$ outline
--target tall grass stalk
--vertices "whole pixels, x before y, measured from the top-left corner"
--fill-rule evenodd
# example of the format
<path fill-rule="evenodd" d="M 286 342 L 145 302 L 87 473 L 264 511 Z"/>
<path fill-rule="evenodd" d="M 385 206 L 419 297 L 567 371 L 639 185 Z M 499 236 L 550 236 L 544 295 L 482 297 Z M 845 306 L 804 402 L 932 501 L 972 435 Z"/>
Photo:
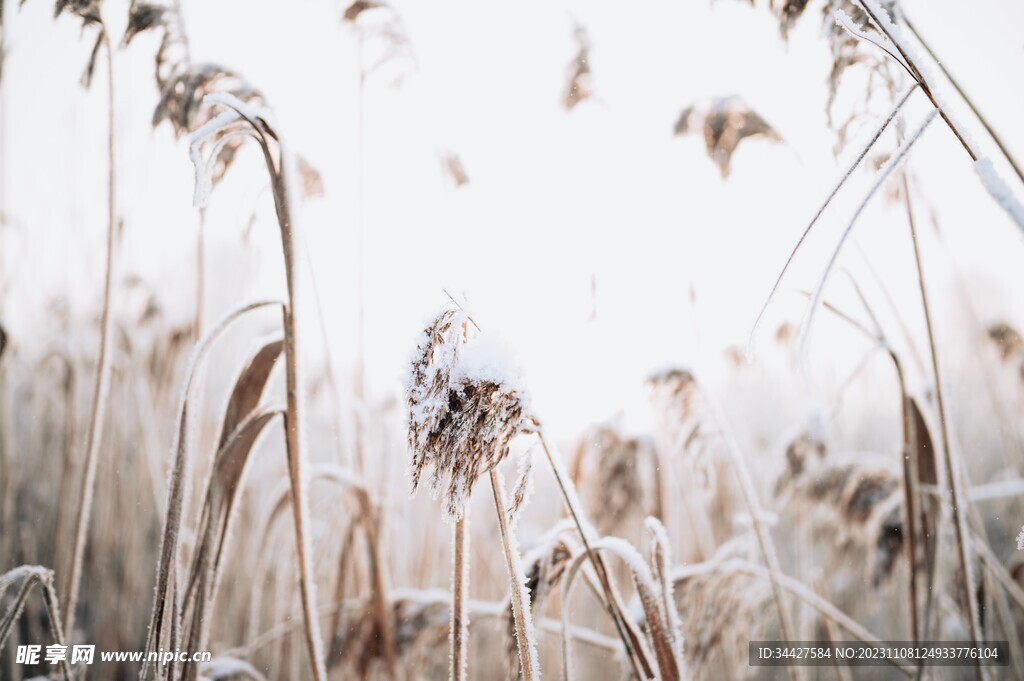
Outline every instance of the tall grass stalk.
<path fill-rule="evenodd" d="M 107 221 L 104 282 L 101 307 L 101 333 L 85 448 L 84 470 L 78 498 L 77 523 L 71 542 L 63 599 L 66 608 L 63 629 L 66 640 L 73 640 L 75 619 L 85 552 L 88 539 L 100 448 L 102 441 L 111 374 L 110 345 L 113 328 L 111 305 L 117 241 L 116 207 L 115 100 L 113 54 L 108 36 L 104 30 L 101 39 L 105 48 L 108 80 L 107 181 Z"/>
<path fill-rule="evenodd" d="M 625 609 L 610 579 L 607 568 L 602 558 L 591 546 L 597 538 L 596 533 L 583 512 L 583 508 L 572 485 L 571 481 L 560 460 L 549 445 L 540 422 L 534 421 L 534 428 L 563 498 L 565 505 L 578 531 L 588 559 L 593 567 L 603 594 L 605 606 L 625 647 L 635 675 L 639 678 L 653 678 L 654 670 L 645 652 L 638 632 L 630 619 L 625 614 Z"/>
<path fill-rule="evenodd" d="M 466 681 L 468 665 L 467 647 L 469 630 L 469 621 L 466 607 L 469 585 L 469 533 L 467 529 L 469 519 L 468 508 L 464 515 L 453 522 L 452 544 L 453 548 L 452 571 L 452 602 L 450 628 L 450 671 L 449 678 L 453 681 Z"/>
<path fill-rule="evenodd" d="M 748 341 L 748 354 L 752 353 L 755 334 L 783 279 L 798 252 L 815 225 L 835 197 L 902 109 L 916 88 L 916 84 L 908 89 L 903 95 L 898 98 L 886 117 L 876 129 L 868 141 L 860 150 L 855 158 L 846 168 L 817 210 L 791 250 L 780 272 L 777 276 L 753 324 Z"/>
<path fill-rule="evenodd" d="M 532 681 L 541 677 L 537 655 L 537 643 L 530 610 L 530 601 L 516 541 L 512 535 L 508 522 L 508 514 L 504 488 L 499 473 L 492 468 L 489 474 L 500 535 L 510 582 L 510 598 L 512 609 L 522 677 L 525 681 Z"/>
<path fill-rule="evenodd" d="M 951 510 L 957 545 L 963 601 L 967 609 L 968 627 L 972 642 L 977 647 L 985 641 L 981 629 L 972 557 L 970 551 L 970 538 L 966 514 L 969 502 L 961 476 L 961 466 L 952 449 L 946 410 L 944 392 L 932 316 L 932 311 L 925 279 L 918 233 L 912 212 L 907 220 L 912 240 L 917 279 L 924 314 L 939 422 L 942 446 L 942 456 L 951 499 Z M 977 679 L 982 679 L 986 676 L 980 662 L 976 660 L 974 666 Z"/>
<path fill-rule="evenodd" d="M 309 506 L 305 475 L 303 387 L 300 380 L 300 361 L 297 313 L 299 278 L 297 263 L 299 235 L 293 224 L 289 187 L 290 162 L 284 142 L 264 117 L 255 120 L 247 107 L 230 96 L 221 96 L 215 102 L 231 109 L 252 128 L 261 147 L 270 177 L 276 212 L 280 229 L 288 300 L 282 311 L 284 328 L 286 401 L 285 436 L 292 493 L 292 505 L 301 596 L 307 648 L 314 681 L 326 681 L 327 675 L 319 624 L 316 614 L 316 587 L 313 574 Z M 277 140 L 278 156 L 276 162 L 270 147 L 270 139 Z"/>

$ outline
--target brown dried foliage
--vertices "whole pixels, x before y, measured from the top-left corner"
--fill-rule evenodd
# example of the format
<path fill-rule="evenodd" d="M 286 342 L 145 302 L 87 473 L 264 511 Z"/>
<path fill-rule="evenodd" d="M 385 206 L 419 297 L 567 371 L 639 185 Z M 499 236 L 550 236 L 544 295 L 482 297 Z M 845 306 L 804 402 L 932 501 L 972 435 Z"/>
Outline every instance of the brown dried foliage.
<path fill-rule="evenodd" d="M 646 505 L 645 498 L 647 486 L 644 471 L 654 457 L 654 445 L 649 439 L 623 436 L 614 427 L 605 426 L 596 428 L 584 437 L 577 451 L 576 465 L 580 474 L 580 490 L 588 507 L 594 511 L 592 519 L 601 534 L 620 534 L 625 522 L 642 514 Z"/>
<path fill-rule="evenodd" d="M 574 39 L 576 43 L 577 50 L 573 60 L 569 63 L 566 88 L 562 99 L 563 105 L 567 110 L 571 110 L 585 100 L 590 98 L 593 93 L 592 74 L 589 61 L 591 48 L 588 34 L 582 26 L 577 25 L 574 30 Z"/>
<path fill-rule="evenodd" d="M 858 462 L 834 463 L 826 460 L 824 443 L 804 434 L 787 448 L 788 469 L 777 483 L 776 494 L 782 501 L 787 512 L 796 517 L 806 517 L 807 510 L 818 511 L 824 520 L 823 531 L 832 535 L 840 551 L 866 557 L 873 584 L 878 587 L 890 576 L 904 548 L 903 494 L 899 477 L 889 470 Z"/>
<path fill-rule="evenodd" d="M 772 141 L 781 141 L 781 137 L 760 115 L 755 112 L 737 95 L 713 99 L 707 106 L 696 105 L 685 108 L 681 113 L 674 129 L 674 135 L 683 135 L 691 133 L 703 135 L 708 156 L 717 164 L 723 179 L 729 175 L 732 157 L 741 141 L 748 138 L 760 136 Z"/>

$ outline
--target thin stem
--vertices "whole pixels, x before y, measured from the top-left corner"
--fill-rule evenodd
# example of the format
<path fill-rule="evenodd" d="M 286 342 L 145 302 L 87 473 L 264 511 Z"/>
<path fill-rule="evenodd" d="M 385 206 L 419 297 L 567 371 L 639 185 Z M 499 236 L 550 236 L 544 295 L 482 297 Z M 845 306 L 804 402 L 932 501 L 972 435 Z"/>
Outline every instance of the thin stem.
<path fill-rule="evenodd" d="M 815 314 L 829 277 L 838 259 L 844 245 L 861 215 L 869 203 L 891 174 L 907 156 L 914 145 L 920 138 L 936 116 L 938 109 L 933 109 L 915 131 L 899 148 L 893 157 L 879 173 L 875 182 L 855 211 L 834 250 L 828 262 L 814 293 L 805 321 L 801 344 L 801 355 L 805 355 L 806 348 Z"/>
<path fill-rule="evenodd" d="M 941 117 L 973 161 L 978 161 L 978 156 L 968 142 L 965 133 L 959 130 L 936 99 L 928 83 L 918 68 L 904 49 L 899 39 L 890 33 L 866 0 L 856 0 L 857 4 L 863 9 L 877 29 L 890 40 L 897 50 L 899 54 L 910 68 L 912 77 L 916 79 L 922 90 L 939 113 Z"/>
<path fill-rule="evenodd" d="M 319 624 L 316 614 L 316 585 L 312 567 L 311 523 L 305 473 L 304 416 L 303 395 L 300 383 L 300 359 L 297 331 L 298 273 L 299 235 L 293 224 L 289 193 L 288 156 L 284 142 L 264 118 L 254 118 L 240 103 L 223 100 L 219 104 L 227 106 L 252 127 L 253 133 L 260 145 L 271 180 L 275 209 L 280 229 L 287 291 L 287 304 L 283 310 L 286 403 L 285 434 L 296 548 L 306 645 L 314 681 L 326 681 L 327 673 Z M 278 156 L 276 163 L 270 148 L 270 138 L 277 142 Z"/>
<path fill-rule="evenodd" d="M 944 393 L 937 352 L 931 309 L 924 276 L 919 240 L 915 223 L 911 215 L 908 223 L 911 235 L 918 281 L 927 333 L 939 420 L 944 462 L 952 503 L 952 514 L 958 550 L 959 565 L 962 577 L 961 584 L 965 603 L 967 607 L 969 630 L 973 644 L 978 647 L 983 640 L 980 627 L 977 598 L 973 586 L 974 582 L 973 565 L 970 554 L 969 534 L 961 503 L 968 498 L 961 487 L 962 483 L 959 472 L 959 466 L 955 464 L 949 436 L 949 427 L 945 407 Z M 985 678 L 979 661 L 975 661 L 976 678 Z"/>
<path fill-rule="evenodd" d="M 999 136 L 963 89 L 959 83 L 947 69 L 904 12 L 903 17 L 904 23 L 912 34 L 935 63 L 943 74 L 979 121 L 1001 152 L 1020 180 L 1024 183 L 1024 173 Z"/>
<path fill-rule="evenodd" d="M 911 423 L 911 408 L 910 399 L 907 395 L 903 371 L 895 352 L 889 352 L 896 372 L 900 391 L 902 436 L 901 468 L 903 476 L 905 526 L 907 530 L 909 550 L 906 552 L 908 564 L 909 583 L 908 596 L 910 603 L 911 627 L 911 639 L 917 644 L 921 639 L 920 635 L 917 561 L 917 518 L 918 483 L 917 468 L 917 455 Z"/>
<path fill-rule="evenodd" d="M 568 510 L 580 535 L 587 556 L 594 569 L 603 592 L 606 607 L 627 652 L 637 678 L 653 678 L 653 669 L 645 654 L 638 634 L 633 628 L 629 619 L 624 616 L 621 604 L 617 602 L 603 559 L 592 548 L 590 534 L 592 530 L 588 522 L 585 526 L 575 493 L 561 464 L 554 456 L 548 445 L 541 425 L 535 421 L 536 433 L 547 458 Z"/>
<path fill-rule="evenodd" d="M 250 303 L 233 311 L 208 333 L 193 349 L 178 412 L 178 426 L 173 447 L 174 455 L 168 486 L 167 507 L 157 566 L 153 605 L 146 646 L 147 654 L 162 644 L 169 595 L 172 607 L 171 626 L 172 637 L 178 625 L 176 579 L 178 539 L 185 497 L 187 493 L 189 436 L 191 429 L 190 404 L 200 365 L 215 342 L 241 317 L 253 311 L 272 306 L 284 307 L 282 302 L 270 300 Z M 149 661 L 148 656 L 143 661 L 139 676 L 140 680 L 148 677 Z"/>
<path fill-rule="evenodd" d="M 467 532 L 468 518 L 468 509 L 466 509 L 463 516 L 455 521 L 453 527 L 452 590 L 452 607 L 450 629 L 450 681 L 466 681 L 468 660 L 467 649 L 469 620 L 466 611 L 469 577 L 467 554 L 468 542 Z"/>
<path fill-rule="evenodd" d="M 490 479 L 498 522 L 498 528 L 503 547 L 510 583 L 510 600 L 512 609 L 521 670 L 524 681 L 532 681 L 541 677 L 536 658 L 536 639 L 529 611 L 530 603 L 523 578 L 517 549 L 514 547 L 508 526 L 507 513 L 503 487 L 496 470 L 492 469 L 490 473 Z"/>
<path fill-rule="evenodd" d="M 292 490 L 292 504 L 300 587 L 307 645 L 314 681 L 326 681 L 327 675 L 323 652 L 323 645 L 316 613 L 315 581 L 312 566 L 311 523 L 304 476 L 303 410 L 301 393 L 296 311 L 298 278 L 295 263 L 297 235 L 293 228 L 284 165 L 286 160 L 283 144 L 279 141 L 281 164 L 275 173 L 271 158 L 267 158 L 273 181 L 274 193 L 280 227 L 288 293 L 288 304 L 283 313 L 283 324 L 285 333 L 286 389 L 287 410 L 285 435 L 288 458 L 288 469 Z"/>
<path fill-rule="evenodd" d="M 107 226 L 104 282 L 101 317 L 101 332 L 85 452 L 85 468 L 80 490 L 76 529 L 72 539 L 69 567 L 63 598 L 66 607 L 63 628 L 65 640 L 73 640 L 76 609 L 92 508 L 100 445 L 102 439 L 111 372 L 109 346 L 114 326 L 110 314 L 117 233 L 116 217 L 115 118 L 115 96 L 113 70 L 113 55 L 109 39 L 104 32 L 103 40 L 107 55 L 108 93 L 108 123 Z"/>
<path fill-rule="evenodd" d="M 794 259 L 810 232 L 824 212 L 855 170 L 870 151 L 916 89 L 917 84 L 915 82 L 895 104 L 882 124 L 877 128 L 869 141 L 850 164 L 820 206 L 791 250 L 785 262 L 756 318 L 751 330 L 748 342 L 748 351 L 752 349 L 754 336 L 783 279 Z"/>
<path fill-rule="evenodd" d="M 560 460 L 555 457 L 545 438 L 542 426 L 538 420 L 532 419 L 532 428 L 538 438 L 547 458 L 566 505 L 580 535 L 586 551 L 587 557 L 594 569 L 602 588 L 606 607 L 626 650 L 636 678 L 654 678 L 654 673 L 639 635 L 632 623 L 624 614 L 625 608 L 608 576 L 607 570 L 599 554 L 592 550 L 590 536 L 594 532 L 590 523 L 583 518 L 581 507 L 573 485 Z M 472 318 L 461 304 L 449 292 L 445 292 L 454 304 L 467 314 L 467 318 L 479 332 L 480 327 Z"/>
<path fill-rule="evenodd" d="M 921 640 L 920 635 L 917 559 L 918 542 L 917 531 L 919 492 L 919 475 L 918 471 L 920 451 L 912 423 L 911 402 L 907 390 L 902 366 L 894 351 L 889 351 L 897 376 L 901 399 L 901 413 L 903 444 L 902 463 L 905 503 L 905 525 L 908 530 L 908 540 L 909 596 L 911 607 L 911 628 L 912 640 L 916 643 Z M 911 224 L 914 220 L 907 172 L 901 171 L 900 178 L 908 220 Z"/>
<path fill-rule="evenodd" d="M 783 638 L 786 643 L 793 641 L 793 630 L 781 591 L 782 572 L 777 553 L 769 531 L 764 525 L 757 493 L 752 477 L 737 443 L 729 430 L 721 413 L 715 413 L 716 418 L 727 441 L 727 449 L 729 453 L 729 459 L 740 487 L 741 495 L 750 518 L 761 555 L 767 569 Z M 791 666 L 790 671 L 792 678 L 800 678 L 800 669 Z M 707 398 L 709 408 L 717 412 L 717 407 Z"/>

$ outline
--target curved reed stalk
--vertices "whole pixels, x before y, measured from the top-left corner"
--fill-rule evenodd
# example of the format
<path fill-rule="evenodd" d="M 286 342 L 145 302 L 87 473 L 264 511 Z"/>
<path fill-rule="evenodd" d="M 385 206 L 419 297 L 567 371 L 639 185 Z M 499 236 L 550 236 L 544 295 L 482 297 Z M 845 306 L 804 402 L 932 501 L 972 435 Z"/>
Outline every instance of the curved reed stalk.
<path fill-rule="evenodd" d="M 666 590 L 660 594 L 650 569 L 636 550 L 625 540 L 614 538 L 602 538 L 592 543 L 593 551 L 604 551 L 623 560 L 629 567 L 643 611 L 649 640 L 653 649 L 658 669 L 658 678 L 668 681 L 678 681 L 685 677 L 685 668 L 682 663 L 681 640 L 674 630 L 676 624 L 671 613 L 675 612 L 674 603 L 671 611 L 664 609 Z M 590 560 L 590 554 L 584 551 L 574 557 L 565 571 L 562 584 L 562 604 L 561 609 L 563 660 L 563 677 L 568 681 L 572 680 L 572 637 L 568 622 L 569 608 L 575 578 L 586 560 Z"/>
<path fill-rule="evenodd" d="M 3 649 L 15 623 L 22 613 L 28 597 L 33 587 L 38 583 L 43 593 L 43 603 L 46 610 L 50 634 L 57 645 L 66 646 L 66 639 L 61 628 L 61 619 L 59 601 L 53 584 L 54 578 L 53 571 L 42 566 L 22 565 L 0 575 L 0 601 L 7 590 L 20 579 L 21 585 L 10 607 L 0 620 L 0 649 Z M 66 681 L 72 678 L 71 669 L 66 656 L 59 659 L 60 677 Z"/>
<path fill-rule="evenodd" d="M 273 300 L 250 303 L 231 312 L 198 343 L 193 350 L 179 409 L 179 421 L 173 448 L 174 456 L 167 497 L 167 511 L 157 566 L 156 585 L 146 647 L 147 654 L 162 644 L 168 610 L 166 606 L 171 605 L 170 614 L 171 637 L 175 639 L 178 626 L 177 609 L 178 597 L 176 585 L 177 551 L 188 478 L 189 462 L 189 437 L 191 430 L 191 405 L 193 385 L 197 378 L 199 366 L 216 341 L 241 317 L 256 310 L 274 306 L 283 307 L 283 303 Z M 140 680 L 146 679 L 149 669 L 149 659 L 143 661 L 139 676 Z"/>
<path fill-rule="evenodd" d="M 939 112 L 939 109 L 933 109 L 905 142 L 900 147 L 879 173 L 873 185 L 859 204 L 838 242 L 815 289 L 807 314 L 802 334 L 801 349 L 801 355 L 805 355 L 807 342 L 816 311 L 820 303 L 822 294 L 829 277 L 837 261 L 843 246 L 851 233 L 859 218 L 871 200 L 889 177 L 900 165 L 908 155 L 914 145 L 920 138 Z"/>
<path fill-rule="evenodd" d="M 755 334 L 783 279 L 794 259 L 810 232 L 832 201 L 901 110 L 917 87 L 916 83 L 898 98 L 881 125 L 877 128 L 867 143 L 848 166 L 840 178 L 835 184 L 814 215 L 791 250 L 766 299 L 758 313 L 752 326 L 748 341 L 748 354 L 752 351 Z"/>
<path fill-rule="evenodd" d="M 583 509 L 569 476 L 562 463 L 549 446 L 540 422 L 534 419 L 533 427 L 548 461 L 568 511 L 578 531 L 584 547 L 585 554 L 592 565 L 603 594 L 605 606 L 613 622 L 626 650 L 635 675 L 639 678 L 653 678 L 654 672 L 640 636 L 632 622 L 625 614 L 625 608 L 609 577 L 608 571 L 601 556 L 591 548 L 598 535 L 583 513 Z"/>

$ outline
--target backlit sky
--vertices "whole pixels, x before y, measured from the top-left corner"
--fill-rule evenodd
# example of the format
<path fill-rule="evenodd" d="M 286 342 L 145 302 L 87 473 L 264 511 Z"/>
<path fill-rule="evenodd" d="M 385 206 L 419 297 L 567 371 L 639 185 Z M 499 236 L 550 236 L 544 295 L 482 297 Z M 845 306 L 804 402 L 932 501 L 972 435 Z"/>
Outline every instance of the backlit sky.
<path fill-rule="evenodd" d="M 725 345 L 744 344 L 756 312 L 794 241 L 850 156 L 852 145 L 836 159 L 824 109 L 829 58 L 815 2 L 785 45 L 767 8 L 733 0 L 617 3 L 567 0 L 395 2 L 414 56 L 371 76 L 359 99 L 357 33 L 340 19 L 344 6 L 330 0 L 184 0 L 183 9 L 194 59 L 216 61 L 239 71 L 266 94 L 293 149 L 321 172 L 326 194 L 301 208 L 335 357 L 342 367 L 351 367 L 357 345 L 357 273 L 362 262 L 368 378 L 375 394 L 396 392 L 406 357 L 425 318 L 446 300 L 442 288 L 467 298 L 478 320 L 517 347 L 540 410 L 567 432 L 643 401 L 642 378 L 665 364 L 697 364 L 714 374 Z M 3 314 L 11 330 L 30 329 L 55 295 L 85 316 L 99 301 L 104 223 L 106 78 L 100 74 L 88 93 L 77 82 L 92 42 L 69 16 L 52 22 L 52 2 L 29 0 L 23 8 L 7 7 L 9 54 L 4 71 L 4 148 L 7 213 L 14 228 L 3 243 L 3 267 L 17 281 Z M 191 317 L 196 221 L 186 143 L 148 124 L 157 95 L 151 76 L 155 37 L 143 37 L 114 56 L 121 214 L 125 222 L 121 266 L 151 282 L 174 319 Z M 921 215 L 939 214 L 944 246 L 930 244 L 938 268 L 951 256 L 978 280 L 983 305 L 1020 318 L 1020 300 L 1004 293 L 1021 289 L 1021 240 L 1009 220 L 986 198 L 963 151 L 938 122 L 926 134 L 910 163 L 922 197 Z M 1014 0 L 915 0 L 903 5 L 1018 156 L 1024 159 L 1024 5 Z M 213 198 L 209 227 L 207 323 L 245 299 L 280 292 L 277 238 L 260 158 L 246 153 Z M 741 144 L 725 183 L 697 137 L 672 138 L 673 126 L 683 106 L 728 94 L 740 94 L 783 136 L 784 145 L 755 140 Z M 915 323 L 905 223 L 901 211 L 881 200 L 857 228 L 858 239 Z M 872 178 L 860 170 L 820 226 L 822 230 L 785 284 L 764 337 L 783 319 L 798 320 L 805 301 L 794 292 L 812 287 L 830 247 Z M 568 112 L 560 105 L 577 22 L 590 33 L 594 97 Z M 458 153 L 471 182 L 457 189 L 440 172 L 440 152 Z M 116 36 L 123 30 L 127 2 L 109 1 L 103 9 Z M 997 154 L 975 119 L 963 113 L 984 150 Z M 925 112 L 918 94 L 906 113 L 914 127 Z M 852 248 L 842 262 L 862 273 L 862 262 Z M 311 304 L 307 337 L 318 342 Z M 254 206 L 263 206 L 254 225 L 247 229 Z M 824 360 L 835 345 L 815 346 Z M 854 147 L 867 128 L 853 129 Z"/>

